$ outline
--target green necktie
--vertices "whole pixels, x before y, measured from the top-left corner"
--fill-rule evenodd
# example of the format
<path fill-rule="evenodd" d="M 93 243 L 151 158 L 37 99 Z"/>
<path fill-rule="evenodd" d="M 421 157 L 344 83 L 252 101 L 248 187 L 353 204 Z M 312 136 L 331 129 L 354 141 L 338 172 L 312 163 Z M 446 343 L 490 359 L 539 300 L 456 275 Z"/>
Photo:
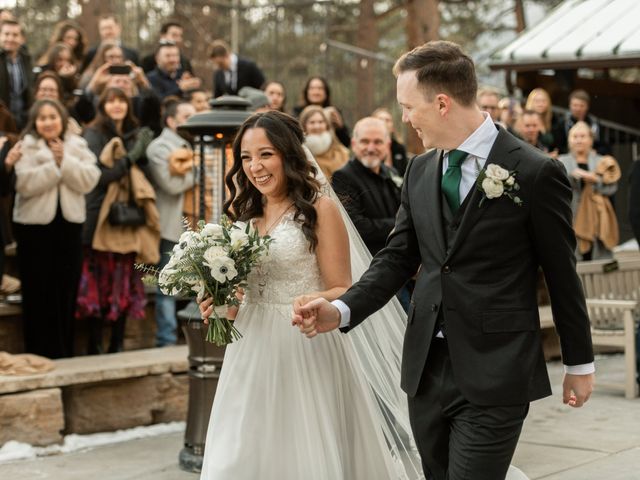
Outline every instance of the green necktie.
<path fill-rule="evenodd" d="M 441 187 L 452 213 L 455 214 L 460 206 L 460 199 L 459 190 L 462 174 L 460 166 L 469 153 L 458 150 L 451 150 L 448 155 L 448 167 L 443 176 Z"/>

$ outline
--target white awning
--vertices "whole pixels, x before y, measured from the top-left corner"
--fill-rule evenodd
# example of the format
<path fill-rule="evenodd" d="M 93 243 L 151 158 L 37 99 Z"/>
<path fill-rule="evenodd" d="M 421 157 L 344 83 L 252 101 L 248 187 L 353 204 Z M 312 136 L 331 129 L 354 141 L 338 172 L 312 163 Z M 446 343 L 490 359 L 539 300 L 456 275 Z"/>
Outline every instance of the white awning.
<path fill-rule="evenodd" d="M 616 67 L 640 66 L 640 0 L 566 0 L 555 9 L 537 25 L 524 31 L 512 42 L 491 55 L 490 67 L 494 69 L 507 68 L 518 70 L 523 70 L 547 68 Z"/>

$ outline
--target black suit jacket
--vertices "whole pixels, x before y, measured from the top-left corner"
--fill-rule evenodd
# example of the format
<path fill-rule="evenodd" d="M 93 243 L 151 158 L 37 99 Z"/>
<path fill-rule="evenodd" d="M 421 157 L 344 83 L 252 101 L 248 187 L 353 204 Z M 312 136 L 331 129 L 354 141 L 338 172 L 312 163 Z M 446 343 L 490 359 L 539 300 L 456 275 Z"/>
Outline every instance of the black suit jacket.
<path fill-rule="evenodd" d="M 235 90 L 226 84 L 225 79 L 224 70 L 219 69 L 215 72 L 214 79 L 214 98 L 224 95 L 236 95 L 242 87 L 247 86 L 260 89 L 265 81 L 264 75 L 256 63 L 248 59 L 238 57 L 237 68 L 237 84 Z"/>
<path fill-rule="evenodd" d="M 554 319 L 560 337 L 564 364 L 570 365 L 593 362 L 590 328 L 582 288 L 575 270 L 575 238 L 572 226 L 571 191 L 564 167 L 501 129 L 487 161 L 517 172 L 523 206 L 518 207 L 506 196 L 484 201 L 480 207 L 481 193 L 475 187 L 470 193 L 466 210 L 459 223 L 454 222 L 449 226 L 458 230 L 456 240 L 447 249 L 441 213 L 441 178 L 442 152 L 435 150 L 414 158 L 409 164 L 395 226 L 384 249 L 374 258 L 368 271 L 341 299 L 351 308 L 351 327 L 355 326 L 384 304 L 420 268 L 409 312 L 403 352 L 402 387 L 411 397 L 416 394 L 433 337 L 439 309 L 443 313 L 453 373 L 458 387 L 466 399 L 478 405 L 504 405 L 525 403 L 551 394 L 543 355 L 536 297 L 536 279 L 538 268 L 542 266 L 550 295 Z"/>
<path fill-rule="evenodd" d="M 33 100 L 32 90 L 34 83 L 33 70 L 31 58 L 26 49 L 21 48 L 18 54 L 22 66 L 25 84 L 22 90 L 22 98 L 24 102 L 25 112 L 25 118 Z M 10 88 L 11 82 L 8 69 L 6 64 L 7 58 L 7 54 L 4 50 L 0 49 L 0 99 L 9 109 L 10 101 Z"/>
<path fill-rule="evenodd" d="M 401 188 L 393 182 L 391 170 L 383 164 L 379 174 L 373 172 L 353 157 L 347 164 L 333 174 L 331 182 L 336 193 L 343 204 L 360 235 L 373 256 L 384 247 L 387 238 L 395 223 L 395 215 L 400 204 L 400 196 Z"/>

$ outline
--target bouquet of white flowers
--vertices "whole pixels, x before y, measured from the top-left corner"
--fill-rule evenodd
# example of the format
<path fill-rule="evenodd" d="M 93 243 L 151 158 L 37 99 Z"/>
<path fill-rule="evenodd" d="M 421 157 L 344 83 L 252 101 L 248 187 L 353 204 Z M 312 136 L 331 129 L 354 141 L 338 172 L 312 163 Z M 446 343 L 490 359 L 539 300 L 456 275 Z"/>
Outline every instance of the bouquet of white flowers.
<path fill-rule="evenodd" d="M 220 346 L 225 345 L 242 337 L 231 321 L 224 316 L 228 306 L 237 306 L 239 302 L 236 296 L 238 289 L 246 287 L 249 273 L 263 255 L 267 253 L 271 240 L 269 236 L 260 237 L 257 231 L 244 222 L 232 222 L 224 215 L 219 224 L 199 222 L 196 229 L 189 229 L 182 234 L 166 266 L 160 271 L 143 267 L 144 272 L 156 274 L 158 284 L 162 292 L 168 295 L 197 296 L 197 298 L 211 297 L 216 306 L 210 319 L 206 340 Z"/>

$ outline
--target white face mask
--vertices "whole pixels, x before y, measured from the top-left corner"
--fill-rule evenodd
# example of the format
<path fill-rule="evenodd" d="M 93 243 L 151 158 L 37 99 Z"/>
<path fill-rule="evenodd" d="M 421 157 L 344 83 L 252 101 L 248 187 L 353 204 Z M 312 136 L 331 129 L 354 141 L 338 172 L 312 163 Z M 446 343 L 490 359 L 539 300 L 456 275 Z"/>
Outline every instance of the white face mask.
<path fill-rule="evenodd" d="M 321 155 L 327 152 L 331 146 L 332 142 L 332 135 L 328 130 L 320 134 L 308 134 L 305 139 L 305 144 L 314 155 Z"/>

